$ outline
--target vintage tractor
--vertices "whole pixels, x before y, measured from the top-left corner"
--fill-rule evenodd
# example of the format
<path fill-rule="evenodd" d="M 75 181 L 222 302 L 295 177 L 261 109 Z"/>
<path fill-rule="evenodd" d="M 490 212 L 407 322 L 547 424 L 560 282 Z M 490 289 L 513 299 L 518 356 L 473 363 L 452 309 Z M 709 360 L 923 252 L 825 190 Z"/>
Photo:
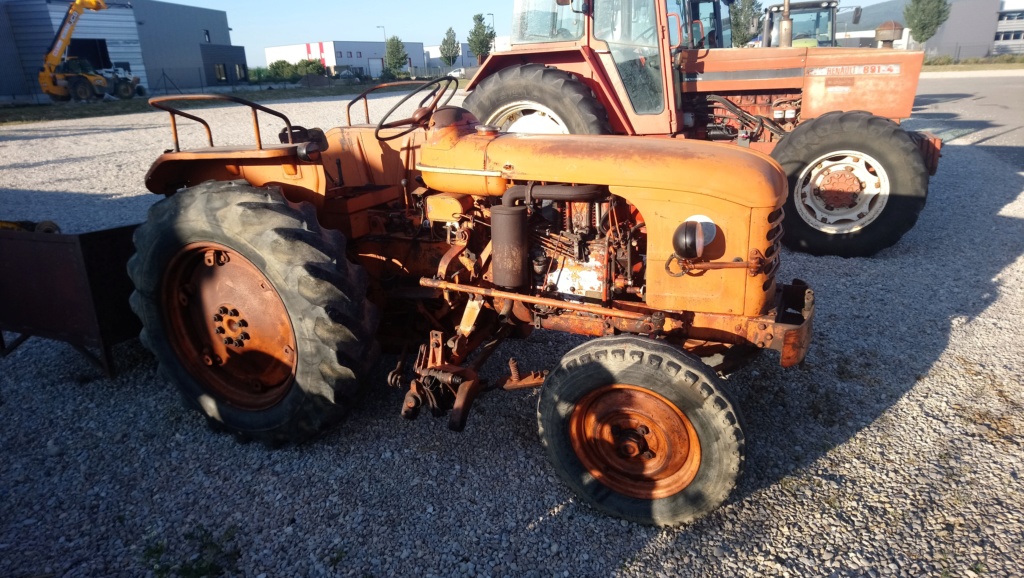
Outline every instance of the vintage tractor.
<path fill-rule="evenodd" d="M 791 193 L 787 202 L 785 243 L 795 250 L 852 257 L 870 255 L 897 242 L 913 226 L 926 201 L 929 175 L 935 173 L 942 141 L 929 134 L 904 131 L 897 122 L 910 116 L 923 56 L 923 52 L 821 47 L 730 48 L 728 7 L 733 0 L 691 0 L 672 2 L 649 0 L 515 0 L 511 51 L 491 54 L 468 86 L 473 91 L 462 104 L 484 123 L 514 132 L 616 134 L 717 141 L 769 152 L 786 171 Z"/>
<path fill-rule="evenodd" d="M 745 441 L 740 414 L 717 373 L 697 355 L 737 356 L 758 348 L 779 350 L 784 367 L 800 363 L 809 347 L 814 295 L 805 283 L 777 284 L 785 178 L 777 164 L 762 153 L 714 143 L 615 136 L 506 134 L 481 123 L 467 110 L 446 105 L 458 82 L 448 76 L 421 86 L 401 102 L 426 94 L 409 118 L 392 120 L 398 104 L 378 124 L 329 129 L 294 127 L 283 114 L 227 95 L 160 97 L 149 102 L 171 114 L 175 146 L 157 159 L 145 179 L 148 190 L 164 196 L 137 231 L 129 272 L 137 288 L 130 303 L 143 322 L 142 340 L 156 355 L 163 375 L 218 429 L 272 443 L 304 441 L 339 420 L 360 392 L 379 343 L 404 351 L 387 381 L 407 391 L 400 414 L 413 419 L 422 409 L 448 417 L 449 428 L 461 432 L 474 399 L 485 390 L 541 387 L 537 426 L 554 468 L 583 499 L 606 513 L 646 523 L 673 524 L 699 517 L 725 500 L 743 466 Z M 509 359 L 509 376 L 485 384 L 480 370 L 502 339 L 523 337 L 538 328 L 592 336 L 551 370 L 521 367 Z M 170 100 L 221 99 L 251 107 L 257 134 L 254 147 L 215 147 L 209 124 L 168 104 Z M 181 151 L 175 121 L 179 116 L 203 123 L 210 147 Z M 278 144 L 263 143 L 256 112 L 276 115 L 285 124 Z"/>

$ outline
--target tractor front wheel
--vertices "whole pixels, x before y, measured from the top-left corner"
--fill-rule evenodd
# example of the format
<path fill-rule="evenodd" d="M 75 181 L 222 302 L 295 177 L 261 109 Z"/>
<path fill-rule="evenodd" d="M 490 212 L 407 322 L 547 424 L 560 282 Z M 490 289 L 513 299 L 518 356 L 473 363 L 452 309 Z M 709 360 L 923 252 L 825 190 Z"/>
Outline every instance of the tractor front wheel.
<path fill-rule="evenodd" d="M 784 242 L 789 248 L 817 255 L 836 255 L 846 257 L 869 256 L 896 243 L 915 223 L 925 204 L 928 186 L 928 173 L 920 154 L 908 134 L 892 121 L 863 112 L 833 112 L 803 123 L 782 140 L 771 153 L 787 174 L 790 191 L 785 208 L 786 212 Z"/>
<path fill-rule="evenodd" d="M 117 81 L 114 90 L 114 95 L 119 98 L 125 100 L 133 98 L 135 91 L 130 82 L 122 80 L 123 81 Z"/>
<path fill-rule="evenodd" d="M 73 77 L 68 82 L 68 88 L 70 96 L 73 100 L 82 101 L 87 101 L 92 99 L 95 95 L 93 88 L 89 81 L 81 77 Z"/>
<path fill-rule="evenodd" d="M 558 474 L 587 504 L 614 516 L 646 524 L 673 525 L 693 520 L 717 508 L 732 491 L 744 463 L 745 440 L 737 408 L 726 393 L 714 371 L 692 355 L 668 345 L 645 338 L 624 336 L 596 339 L 569 352 L 545 381 L 538 404 L 539 435 Z"/>
<path fill-rule="evenodd" d="M 142 341 L 156 355 L 162 374 L 177 386 L 187 405 L 201 412 L 216 428 L 272 443 L 305 441 L 339 419 L 353 402 L 372 353 L 377 311 L 366 301 L 366 275 L 362 269 L 346 260 L 343 235 L 320 229 L 312 206 L 290 204 L 276 190 L 252 187 L 244 183 L 210 182 L 178 193 L 152 206 L 148 219 L 135 233 L 136 253 L 127 264 L 136 289 L 131 298 L 132 308 L 143 322 Z"/>
<path fill-rule="evenodd" d="M 611 132 L 606 111 L 590 89 L 569 73 L 539 64 L 526 64 L 503 69 L 485 79 L 465 99 L 462 106 L 474 114 L 482 123 L 498 127 L 500 131 L 548 134 L 607 134 Z"/>

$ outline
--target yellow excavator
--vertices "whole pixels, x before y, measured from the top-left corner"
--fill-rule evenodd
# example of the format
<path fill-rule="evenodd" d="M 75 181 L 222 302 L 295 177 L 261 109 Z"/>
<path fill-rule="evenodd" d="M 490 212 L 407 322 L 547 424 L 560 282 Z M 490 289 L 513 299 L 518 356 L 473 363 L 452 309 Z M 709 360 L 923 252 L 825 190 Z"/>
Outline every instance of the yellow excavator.
<path fill-rule="evenodd" d="M 114 68 L 107 75 L 95 70 L 88 60 L 64 57 L 72 35 L 85 9 L 99 12 L 111 6 L 131 7 L 129 4 L 109 4 L 103 0 L 74 0 L 70 5 L 67 13 L 44 59 L 44 65 L 39 74 L 39 81 L 42 91 L 56 101 L 78 100 L 84 101 L 110 94 L 122 99 L 130 99 L 135 95 L 140 81 L 138 77 L 130 77 L 120 69 Z"/>

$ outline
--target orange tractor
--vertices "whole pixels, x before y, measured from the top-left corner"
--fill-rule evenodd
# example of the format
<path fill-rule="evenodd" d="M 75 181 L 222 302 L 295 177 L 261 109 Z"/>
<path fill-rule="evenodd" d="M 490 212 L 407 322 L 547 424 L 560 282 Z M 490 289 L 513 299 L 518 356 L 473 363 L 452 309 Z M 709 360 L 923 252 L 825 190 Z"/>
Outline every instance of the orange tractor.
<path fill-rule="evenodd" d="M 810 342 L 814 294 L 804 282 L 777 283 L 785 176 L 768 155 L 736 147 L 692 141 L 605 136 L 507 134 L 482 124 L 467 110 L 446 105 L 458 84 L 450 76 L 422 85 L 402 102 L 426 94 L 409 118 L 393 119 L 398 104 L 378 123 L 323 130 L 298 127 L 277 111 L 229 95 L 160 97 L 149 102 L 171 114 L 174 148 L 158 157 L 145 179 L 148 190 L 164 196 L 135 234 L 136 253 L 127 266 L 136 289 L 130 303 L 143 323 L 142 341 L 156 354 L 162 373 L 215 428 L 272 443 L 300 442 L 334 424 L 357 399 L 380 342 L 403 351 L 387 382 L 406 391 L 400 414 L 411 419 L 424 409 L 447 418 L 451 430 L 462 431 L 475 398 L 486 390 L 541 387 L 538 409 L 539 434 L 558 473 L 587 502 L 609 514 L 647 523 L 672 525 L 705 514 L 726 499 L 744 465 L 745 439 L 739 412 L 715 370 L 698 356 L 735 356 L 760 349 L 778 350 L 784 367 L 802 362 Z M 481 368 L 504 338 L 522 338 L 538 328 L 591 336 L 551 370 L 524 368 L 508 359 L 508 376 L 485 383 Z M 168 105 L 169 100 L 226 99 L 252 108 L 255 146 L 214 146 L 212 130 L 203 119 Z M 175 121 L 183 117 L 204 124 L 209 147 L 181 151 Z M 276 115 L 284 125 L 278 144 L 263 143 L 256 113 Z"/>
<path fill-rule="evenodd" d="M 803 19 L 781 39 L 783 48 L 731 48 L 729 0 L 515 0 L 511 52 L 491 54 L 468 86 L 473 91 L 462 104 L 483 122 L 509 132 L 617 134 L 724 142 L 772 154 L 786 172 L 791 194 L 785 204 L 785 243 L 792 248 L 818 255 L 867 256 L 895 243 L 913 226 L 926 200 L 929 176 L 936 171 L 941 141 L 930 134 L 904 131 L 898 121 L 910 116 L 923 56 L 922 52 L 824 47 L 806 45 Z M 814 34 L 834 38 L 834 6 L 829 5 L 817 19 Z M 731 26 L 757 26 L 757 22 L 731 22 Z"/>

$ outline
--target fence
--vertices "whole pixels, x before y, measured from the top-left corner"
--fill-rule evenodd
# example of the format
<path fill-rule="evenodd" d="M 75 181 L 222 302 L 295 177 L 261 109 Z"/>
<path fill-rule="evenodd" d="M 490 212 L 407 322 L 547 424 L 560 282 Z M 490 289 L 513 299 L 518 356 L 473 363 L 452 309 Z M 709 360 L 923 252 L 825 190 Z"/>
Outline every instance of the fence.
<path fill-rule="evenodd" d="M 950 56 L 954 61 L 958 61 L 970 58 L 979 58 L 999 54 L 994 48 L 993 43 L 982 43 L 967 44 L 955 43 L 935 44 L 927 43 L 925 49 L 926 57 L 931 58 L 941 56 Z"/>

